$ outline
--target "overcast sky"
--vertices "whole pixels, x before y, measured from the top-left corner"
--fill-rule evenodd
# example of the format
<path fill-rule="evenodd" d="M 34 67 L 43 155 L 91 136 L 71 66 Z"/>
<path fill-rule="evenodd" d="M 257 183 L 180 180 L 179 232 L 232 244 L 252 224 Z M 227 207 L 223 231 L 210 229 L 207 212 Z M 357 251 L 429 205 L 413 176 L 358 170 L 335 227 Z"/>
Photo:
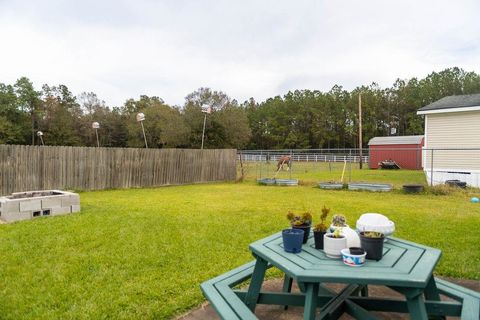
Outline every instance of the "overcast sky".
<path fill-rule="evenodd" d="M 432 71 L 457 66 L 480 73 L 480 0 L 432 1 L 407 0 L 295 1 L 228 0 L 220 1 L 183 0 L 145 1 L 140 0 L 26 1 L 0 0 L 0 82 L 13 83 L 21 76 L 28 76 L 39 89 L 43 83 L 67 85 L 74 94 L 93 91 L 110 106 L 121 105 L 126 99 L 144 94 L 160 96 L 169 104 L 183 104 L 185 95 L 202 86 L 224 91 L 241 102 L 252 96 L 258 101 L 296 89 L 316 89 L 327 91 L 336 83 L 348 89 L 375 81 L 383 87 L 390 86 L 398 78 L 423 77 Z"/>

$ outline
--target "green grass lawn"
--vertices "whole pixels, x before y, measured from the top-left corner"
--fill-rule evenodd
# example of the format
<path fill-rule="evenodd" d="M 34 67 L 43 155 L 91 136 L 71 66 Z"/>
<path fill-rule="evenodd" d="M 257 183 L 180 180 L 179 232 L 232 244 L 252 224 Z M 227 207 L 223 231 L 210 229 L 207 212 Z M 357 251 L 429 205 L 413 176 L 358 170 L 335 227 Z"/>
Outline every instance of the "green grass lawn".
<path fill-rule="evenodd" d="M 322 162 L 293 162 L 291 171 L 284 170 L 277 173 L 276 162 L 272 161 L 269 164 L 256 162 L 246 162 L 244 165 L 244 173 L 247 180 L 253 180 L 257 178 L 271 178 L 275 177 L 285 179 L 300 179 L 304 185 L 316 185 L 316 183 L 323 181 L 340 181 L 343 173 L 343 180 L 346 183 L 351 182 L 360 182 L 364 181 L 369 182 L 390 183 L 399 188 L 406 183 L 416 183 L 425 184 L 425 176 L 422 171 L 414 170 L 369 170 L 368 165 L 364 165 L 364 170 L 358 170 L 358 164 L 353 164 L 347 163 L 343 172 L 344 163 L 337 162 L 329 164 Z M 241 176 L 241 170 L 238 166 L 238 176 Z"/>
<path fill-rule="evenodd" d="M 204 301 L 199 286 L 201 282 L 251 260 L 247 244 L 289 226 L 284 216 L 288 210 L 298 211 L 311 210 L 316 220 L 324 203 L 333 209 L 333 213 L 345 214 L 351 225 L 364 212 L 380 212 L 391 218 L 397 225 L 396 236 L 439 248 L 444 252 L 436 274 L 454 277 L 480 279 L 480 231 L 480 205 L 468 202 L 474 191 L 459 192 L 446 196 L 436 196 L 432 194 L 406 195 L 398 191 L 387 193 L 375 193 L 344 191 L 327 191 L 312 187 L 317 178 L 304 171 L 306 184 L 298 187 L 275 187 L 257 186 L 252 178 L 243 183 L 227 183 L 81 193 L 82 213 L 67 216 L 46 218 L 0 226 L 0 319 L 105 318 L 119 319 L 146 318 L 169 319 L 188 310 Z M 362 180 L 389 181 L 395 184 L 423 181 L 423 173 L 416 171 L 400 171 L 394 172 L 364 170 L 352 173 Z"/>

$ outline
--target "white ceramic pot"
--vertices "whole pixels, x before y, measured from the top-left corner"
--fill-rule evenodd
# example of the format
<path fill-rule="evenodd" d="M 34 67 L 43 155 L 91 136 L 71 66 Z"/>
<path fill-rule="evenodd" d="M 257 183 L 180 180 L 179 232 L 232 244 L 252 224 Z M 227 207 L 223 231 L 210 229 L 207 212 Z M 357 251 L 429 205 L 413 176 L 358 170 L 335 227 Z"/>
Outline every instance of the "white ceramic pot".
<path fill-rule="evenodd" d="M 324 235 L 324 251 L 328 258 L 339 259 L 342 257 L 341 252 L 342 249 L 347 248 L 347 239 L 346 237 L 338 238 L 333 238 L 329 236 L 334 234 L 332 233 L 328 233 Z"/>
<path fill-rule="evenodd" d="M 332 225 L 330 227 L 330 232 L 334 233 L 336 229 L 340 229 L 341 234 L 345 236 L 347 240 L 347 247 L 360 247 L 360 239 L 358 233 L 347 225 L 346 227 L 336 227 Z"/>

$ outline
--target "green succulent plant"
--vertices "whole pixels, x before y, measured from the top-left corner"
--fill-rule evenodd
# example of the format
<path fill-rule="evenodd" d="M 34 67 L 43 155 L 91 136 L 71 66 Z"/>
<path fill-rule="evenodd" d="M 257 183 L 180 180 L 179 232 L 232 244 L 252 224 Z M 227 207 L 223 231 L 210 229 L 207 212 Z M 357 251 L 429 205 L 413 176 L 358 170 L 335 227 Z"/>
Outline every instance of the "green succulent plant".
<path fill-rule="evenodd" d="M 367 232 L 363 232 L 363 234 L 365 237 L 374 238 L 382 238 L 384 236 L 383 233 L 371 231 L 365 231 Z"/>
<path fill-rule="evenodd" d="M 344 236 L 341 232 L 341 228 L 337 228 L 331 235 L 328 235 L 332 238 L 343 238 Z"/>
<path fill-rule="evenodd" d="M 347 226 L 346 221 L 346 219 L 344 215 L 334 215 L 332 219 L 332 225 L 336 227 L 345 227 Z"/>

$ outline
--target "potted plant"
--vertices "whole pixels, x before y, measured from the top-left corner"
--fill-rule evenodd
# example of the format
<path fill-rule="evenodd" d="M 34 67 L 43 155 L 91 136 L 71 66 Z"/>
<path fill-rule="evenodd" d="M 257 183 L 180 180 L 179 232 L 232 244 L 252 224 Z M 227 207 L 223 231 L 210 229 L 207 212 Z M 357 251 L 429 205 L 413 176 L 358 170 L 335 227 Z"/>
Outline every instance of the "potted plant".
<path fill-rule="evenodd" d="M 307 212 L 302 213 L 304 214 L 298 215 L 292 212 L 288 212 L 287 217 L 287 218 L 290 222 L 293 229 L 300 229 L 304 231 L 303 240 L 303 245 L 307 242 L 310 232 L 312 217 L 311 213 Z"/>
<path fill-rule="evenodd" d="M 365 232 L 360 232 L 360 236 L 361 246 L 367 253 L 366 258 L 372 260 L 378 261 L 382 259 L 383 253 L 383 245 L 385 237 L 383 233 L 371 231 L 363 231 Z"/>
<path fill-rule="evenodd" d="M 301 252 L 301 250 L 303 239 L 304 231 L 301 229 L 295 229 L 291 228 L 293 229 L 285 229 L 282 231 L 282 235 L 284 250 L 287 252 L 293 253 L 297 253 Z"/>
<path fill-rule="evenodd" d="M 341 228 L 337 228 L 333 233 L 326 233 L 324 236 L 324 251 L 327 257 L 337 259 L 341 258 L 341 250 L 347 248 L 347 240 L 345 236 L 341 232 Z"/>
<path fill-rule="evenodd" d="M 323 249 L 324 247 L 324 236 L 327 232 L 328 227 L 325 223 L 325 221 L 330 211 L 331 210 L 324 205 L 322 209 L 322 213 L 320 217 L 320 223 L 317 224 L 313 229 L 314 238 L 315 246 L 316 249 Z"/>
<path fill-rule="evenodd" d="M 346 223 L 346 219 L 344 215 L 337 214 L 339 215 L 333 215 L 332 222 L 330 227 L 330 231 L 333 232 L 338 228 L 341 228 L 348 227 L 348 224 Z"/>

